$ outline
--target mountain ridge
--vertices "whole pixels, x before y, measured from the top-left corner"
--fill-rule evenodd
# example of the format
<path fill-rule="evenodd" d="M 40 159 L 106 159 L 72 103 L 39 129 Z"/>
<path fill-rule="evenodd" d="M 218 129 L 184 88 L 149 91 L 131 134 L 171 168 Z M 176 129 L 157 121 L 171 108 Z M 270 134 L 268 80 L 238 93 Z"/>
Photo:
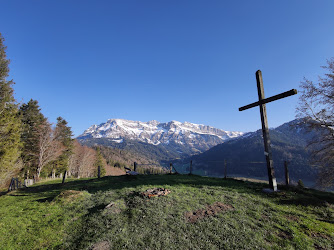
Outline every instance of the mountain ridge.
<path fill-rule="evenodd" d="M 262 131 L 261 129 L 254 132 L 245 133 L 244 135 L 215 146 L 204 152 L 182 160 L 186 163 L 192 160 L 194 169 L 206 171 L 214 175 L 220 176 L 224 175 L 224 162 L 226 161 L 228 166 L 227 175 L 235 175 L 252 178 L 262 177 L 266 178 L 267 172 L 264 154 L 264 149 Z M 284 178 L 284 161 L 289 162 L 290 174 L 291 179 L 295 181 L 299 179 L 307 180 L 314 183 L 316 178 L 316 168 L 312 167 L 310 150 L 307 147 L 309 141 L 312 137 L 317 136 L 317 131 L 309 131 L 305 125 L 300 120 L 296 119 L 281 125 L 275 128 L 270 129 L 271 149 L 272 147 L 274 165 L 276 177 L 282 181 Z"/>
<path fill-rule="evenodd" d="M 243 132 L 231 131 L 226 131 L 206 125 L 187 122 L 172 121 L 164 123 L 153 120 L 146 122 L 126 120 L 124 119 L 108 119 L 107 122 L 96 125 L 92 125 L 76 138 L 81 142 L 100 139 L 107 139 L 114 144 L 131 140 L 145 143 L 157 146 L 157 145 L 162 144 L 166 145 L 173 144 L 179 145 L 180 153 L 183 151 L 181 146 L 183 146 L 191 148 L 193 154 L 203 152 L 214 146 L 244 134 Z"/>

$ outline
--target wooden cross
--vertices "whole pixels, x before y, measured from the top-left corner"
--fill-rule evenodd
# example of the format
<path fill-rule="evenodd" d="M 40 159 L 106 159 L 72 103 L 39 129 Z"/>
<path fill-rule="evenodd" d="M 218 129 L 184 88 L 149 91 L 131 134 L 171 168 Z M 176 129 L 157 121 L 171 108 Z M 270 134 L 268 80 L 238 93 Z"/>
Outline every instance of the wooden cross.
<path fill-rule="evenodd" d="M 274 170 L 273 164 L 272 155 L 270 144 L 269 129 L 267 119 L 266 108 L 265 104 L 273 101 L 297 94 L 297 90 L 293 89 L 289 91 L 270 97 L 265 99 L 264 90 L 263 85 L 262 74 L 259 69 L 256 73 L 257 86 L 258 92 L 259 101 L 249 104 L 238 109 L 241 111 L 258 106 L 260 107 L 261 120 L 265 152 L 264 152 L 266 160 L 268 173 L 269 183 L 271 189 L 277 192 L 277 185 Z"/>

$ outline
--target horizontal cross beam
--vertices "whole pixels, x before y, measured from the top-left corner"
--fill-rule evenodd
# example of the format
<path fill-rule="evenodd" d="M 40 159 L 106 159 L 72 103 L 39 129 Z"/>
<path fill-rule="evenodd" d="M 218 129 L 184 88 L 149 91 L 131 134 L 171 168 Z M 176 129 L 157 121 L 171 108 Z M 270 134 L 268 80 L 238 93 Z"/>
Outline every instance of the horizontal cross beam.
<path fill-rule="evenodd" d="M 261 104 L 264 104 L 277 100 L 293 95 L 297 94 L 297 90 L 296 89 L 292 89 L 290 90 L 277 95 L 264 99 L 260 101 L 256 102 L 250 104 L 239 108 L 239 111 L 241 111 L 258 106 Z"/>

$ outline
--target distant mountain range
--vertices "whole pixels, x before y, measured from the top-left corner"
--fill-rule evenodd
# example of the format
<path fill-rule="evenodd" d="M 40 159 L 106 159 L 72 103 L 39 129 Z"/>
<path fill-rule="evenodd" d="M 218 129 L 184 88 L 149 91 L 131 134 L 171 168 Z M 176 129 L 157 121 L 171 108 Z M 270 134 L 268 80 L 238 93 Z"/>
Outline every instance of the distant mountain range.
<path fill-rule="evenodd" d="M 169 156 L 179 158 L 180 156 L 184 156 L 196 154 L 203 152 L 214 146 L 244 134 L 241 132 L 232 132 L 219 129 L 210 126 L 186 122 L 182 123 L 177 121 L 173 121 L 165 123 L 161 123 L 154 120 L 147 122 L 133 121 L 121 119 L 111 119 L 99 125 L 93 125 L 86 130 L 77 139 L 82 143 L 90 145 L 98 144 L 120 148 L 128 148 L 131 144 L 135 143 L 137 147 L 145 145 L 151 149 L 152 149 L 152 145 L 155 146 L 167 155 L 166 159 Z M 117 146 L 116 144 L 121 144 Z"/>
<path fill-rule="evenodd" d="M 111 119 L 99 125 L 93 125 L 77 138 L 81 143 L 90 146 L 108 146 L 110 158 L 115 158 L 115 154 L 125 164 L 129 164 L 133 160 L 144 164 L 153 163 L 163 166 L 168 166 L 170 162 L 174 162 L 176 168 L 188 171 L 190 159 L 193 161 L 193 168 L 196 173 L 217 176 L 224 176 L 224 161 L 227 161 L 227 175 L 232 176 L 238 176 L 267 179 L 267 175 L 262 134 L 261 130 L 249 133 L 223 131 L 213 127 L 185 122 L 172 121 L 167 123 L 160 123 L 156 121 L 143 122 L 118 119 Z M 310 164 L 310 153 L 307 148 L 307 141 L 318 134 L 316 132 L 308 133 L 304 125 L 297 119 L 270 130 L 270 135 L 273 154 L 274 166 L 278 181 L 284 181 L 284 160 L 289 161 L 290 176 L 293 181 L 300 179 L 314 183 L 316 176 L 316 171 Z"/>

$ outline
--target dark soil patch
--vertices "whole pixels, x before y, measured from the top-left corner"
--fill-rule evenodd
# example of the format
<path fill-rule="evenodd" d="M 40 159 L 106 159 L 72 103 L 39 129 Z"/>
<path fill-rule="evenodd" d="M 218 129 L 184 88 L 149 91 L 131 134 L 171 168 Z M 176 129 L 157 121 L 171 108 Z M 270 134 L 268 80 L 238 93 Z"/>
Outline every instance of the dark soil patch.
<path fill-rule="evenodd" d="M 299 218 L 295 216 L 291 215 L 287 215 L 286 218 L 291 221 L 297 221 L 295 222 L 299 221 Z"/>
<path fill-rule="evenodd" d="M 314 244 L 314 249 L 320 250 L 324 250 L 327 248 L 324 248 L 317 244 Z"/>
<path fill-rule="evenodd" d="M 325 234 L 317 232 L 313 232 L 313 230 L 310 234 L 311 237 L 314 238 L 322 238 L 327 240 L 331 240 L 331 237 Z"/>
<path fill-rule="evenodd" d="M 286 239 L 291 240 L 293 237 L 289 232 L 282 230 L 278 232 L 277 235 L 278 236 L 283 239 Z"/>
<path fill-rule="evenodd" d="M 205 209 L 201 209 L 196 211 L 190 212 L 186 212 L 185 215 L 186 219 L 191 223 L 194 223 L 201 219 L 208 217 L 214 216 L 219 213 L 223 211 L 235 210 L 233 206 L 228 204 L 224 204 L 220 202 L 215 202 L 214 204 L 210 205 L 208 205 Z"/>

